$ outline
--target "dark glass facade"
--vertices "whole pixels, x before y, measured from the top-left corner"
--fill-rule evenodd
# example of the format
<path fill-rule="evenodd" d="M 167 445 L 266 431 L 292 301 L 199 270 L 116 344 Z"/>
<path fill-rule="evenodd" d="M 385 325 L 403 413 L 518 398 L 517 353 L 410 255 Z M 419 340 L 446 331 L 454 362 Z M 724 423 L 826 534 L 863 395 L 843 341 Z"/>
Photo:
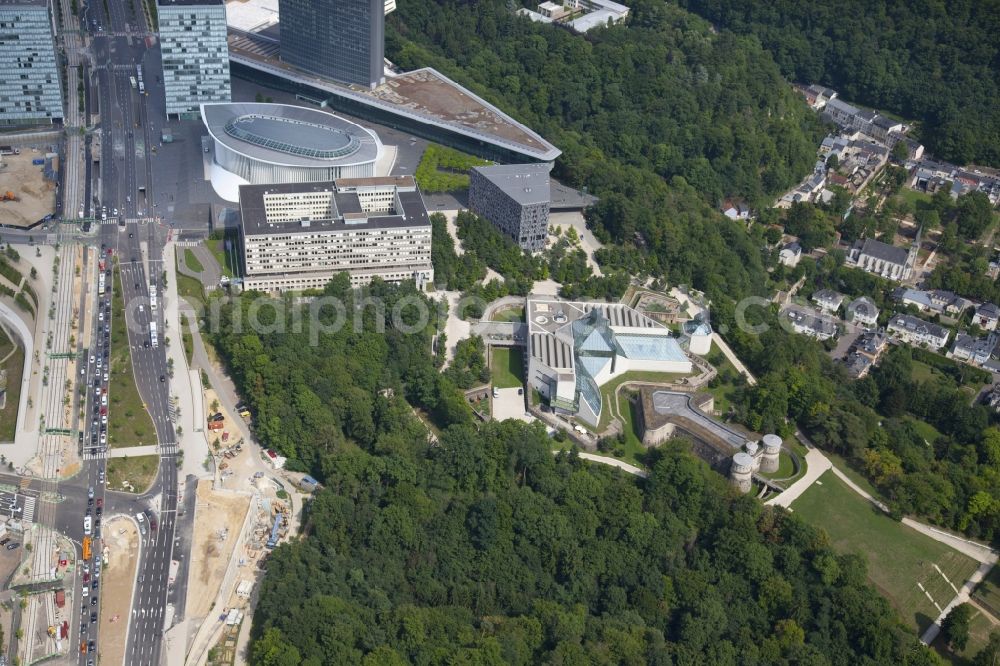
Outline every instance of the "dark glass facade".
<path fill-rule="evenodd" d="M 383 80 L 384 40 L 384 0 L 279 0 L 281 59 L 287 63 L 343 83 L 356 84 L 372 88 Z"/>

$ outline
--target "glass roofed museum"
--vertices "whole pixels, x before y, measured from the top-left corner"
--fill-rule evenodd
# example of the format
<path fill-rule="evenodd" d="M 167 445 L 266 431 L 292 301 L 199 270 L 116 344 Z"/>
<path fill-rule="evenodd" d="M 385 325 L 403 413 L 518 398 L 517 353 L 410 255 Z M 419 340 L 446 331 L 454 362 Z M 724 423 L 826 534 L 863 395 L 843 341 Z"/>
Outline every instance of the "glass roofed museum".
<path fill-rule="evenodd" d="M 694 367 L 678 342 L 663 325 L 625 305 L 594 302 L 573 302 L 529 296 L 526 305 L 529 350 L 528 375 L 530 385 L 546 397 L 555 412 L 573 414 L 594 427 L 601 419 L 602 401 L 600 387 L 625 372 L 638 370 L 652 372 L 690 374 Z"/>
<path fill-rule="evenodd" d="M 217 193 L 227 200 L 237 201 L 239 185 L 313 182 L 376 176 L 376 163 L 384 150 L 376 133 L 328 112 L 288 105 L 256 103 L 215 103 L 201 105 L 202 119 L 211 138 L 213 151 L 212 184 Z"/>

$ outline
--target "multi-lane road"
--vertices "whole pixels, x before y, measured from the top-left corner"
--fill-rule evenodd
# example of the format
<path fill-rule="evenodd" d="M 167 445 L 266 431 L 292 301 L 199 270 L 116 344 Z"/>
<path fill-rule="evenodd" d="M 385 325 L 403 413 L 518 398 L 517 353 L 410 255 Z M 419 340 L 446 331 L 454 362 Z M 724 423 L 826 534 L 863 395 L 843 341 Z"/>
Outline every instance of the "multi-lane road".
<path fill-rule="evenodd" d="M 109 218 L 97 233 L 102 248 L 112 249 L 118 263 L 125 314 L 124 322 L 94 317 L 94 339 L 106 345 L 105 326 L 126 326 L 133 368 L 138 390 L 154 422 L 161 459 L 158 477 L 144 498 L 131 498 L 115 493 L 105 493 L 102 482 L 106 461 L 100 451 L 103 416 L 97 408 L 97 455 L 87 455 L 86 472 L 70 491 L 81 497 L 74 517 L 71 506 L 63 507 L 56 519 L 59 528 L 76 537 L 82 533 L 81 505 L 91 487 L 105 506 L 105 516 L 112 512 L 145 517 L 132 606 L 127 615 L 128 634 L 124 663 L 130 666 L 159 665 L 168 603 L 174 600 L 181 609 L 185 591 L 169 589 L 168 578 L 175 545 L 175 526 L 178 496 L 176 437 L 169 410 L 169 375 L 164 347 L 160 281 L 163 240 L 154 224 L 137 223 L 135 219 L 149 216 L 148 203 L 152 198 L 151 153 L 154 121 L 158 127 L 163 125 L 162 80 L 158 51 L 147 49 L 146 30 L 140 4 L 131 0 L 88 1 L 82 13 L 91 42 L 93 80 L 88 82 L 86 99 L 95 106 L 87 109 L 98 118 L 101 137 L 99 183 L 92 200 L 93 216 L 99 218 L 105 209 Z M 87 374 L 89 404 L 85 407 L 86 425 L 93 430 L 94 401 L 99 399 L 104 374 L 90 369 Z M 82 639 L 95 641 L 100 654 L 99 624 L 91 624 L 85 614 L 81 618 Z M 141 69 L 148 94 L 142 95 L 132 83 Z M 89 429 L 83 444 L 91 448 L 95 441 Z M 155 344 L 150 335 L 150 323 L 158 330 Z M 81 664 L 95 656 L 80 654 Z M 108 279 L 107 288 L 109 295 L 114 285 Z"/>

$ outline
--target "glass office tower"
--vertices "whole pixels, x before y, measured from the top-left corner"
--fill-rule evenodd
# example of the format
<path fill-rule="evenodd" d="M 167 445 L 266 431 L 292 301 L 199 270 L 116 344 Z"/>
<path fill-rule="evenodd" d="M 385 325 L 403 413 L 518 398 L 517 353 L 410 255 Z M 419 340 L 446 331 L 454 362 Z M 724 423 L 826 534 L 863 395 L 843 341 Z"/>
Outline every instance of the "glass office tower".
<path fill-rule="evenodd" d="M 384 59 L 384 22 L 385 0 L 279 0 L 281 59 L 299 68 L 340 82 L 373 88 L 383 81 Z"/>

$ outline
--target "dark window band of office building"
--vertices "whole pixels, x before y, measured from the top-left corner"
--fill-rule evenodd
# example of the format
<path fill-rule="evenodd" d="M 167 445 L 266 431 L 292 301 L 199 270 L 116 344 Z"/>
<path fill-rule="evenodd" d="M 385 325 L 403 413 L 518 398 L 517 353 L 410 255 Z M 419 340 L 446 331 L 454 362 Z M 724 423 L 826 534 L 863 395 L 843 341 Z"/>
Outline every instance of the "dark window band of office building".
<path fill-rule="evenodd" d="M 383 82 L 384 62 L 384 0 L 279 0 L 279 10 L 281 19 L 280 38 L 281 58 L 287 63 L 343 83 L 355 84 L 372 88 Z"/>

